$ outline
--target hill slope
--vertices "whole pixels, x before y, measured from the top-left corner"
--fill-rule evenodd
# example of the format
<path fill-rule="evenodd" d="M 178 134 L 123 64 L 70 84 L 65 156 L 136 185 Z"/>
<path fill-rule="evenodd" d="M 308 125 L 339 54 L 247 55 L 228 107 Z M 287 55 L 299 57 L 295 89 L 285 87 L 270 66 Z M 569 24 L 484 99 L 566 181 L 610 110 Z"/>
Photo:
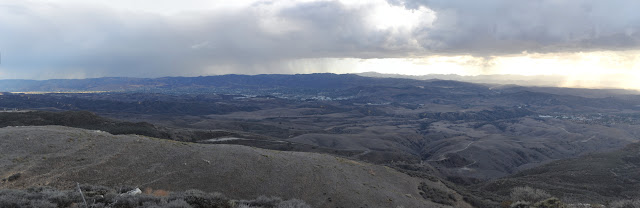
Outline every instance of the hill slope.
<path fill-rule="evenodd" d="M 457 193 L 440 183 L 411 177 L 386 167 L 357 162 L 337 157 L 313 153 L 283 152 L 232 145 L 216 145 L 185 143 L 133 135 L 116 136 L 103 132 L 56 126 L 36 126 L 32 127 L 8 127 L 0 129 L 0 178 L 7 178 L 20 172 L 20 177 L 2 182 L 0 188 L 25 188 L 33 186 L 51 186 L 59 188 L 70 188 L 77 182 L 115 187 L 121 185 L 134 185 L 144 188 L 175 190 L 198 189 L 210 192 L 218 191 L 235 198 L 253 198 L 260 195 L 273 195 L 285 198 L 300 198 L 315 207 L 447 207 L 431 201 L 446 198 L 454 207 L 468 207 Z"/>
<path fill-rule="evenodd" d="M 619 150 L 609 152 L 592 154 L 586 155 L 578 158 L 561 160 L 527 170 L 521 172 L 512 176 L 491 182 L 479 187 L 480 193 L 497 193 L 500 195 L 508 195 L 507 191 L 516 186 L 529 186 L 549 191 L 553 195 L 573 201 L 596 203 L 604 203 L 615 200 L 637 198 L 640 196 L 640 174 L 640 143 L 633 143 Z"/>

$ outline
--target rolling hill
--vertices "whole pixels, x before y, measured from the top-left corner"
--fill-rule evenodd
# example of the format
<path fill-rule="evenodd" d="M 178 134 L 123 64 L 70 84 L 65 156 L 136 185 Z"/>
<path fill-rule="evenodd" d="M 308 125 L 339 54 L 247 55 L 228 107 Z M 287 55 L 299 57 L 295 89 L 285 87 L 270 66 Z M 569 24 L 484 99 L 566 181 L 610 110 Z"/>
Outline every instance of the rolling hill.
<path fill-rule="evenodd" d="M 478 186 L 478 193 L 492 193 L 499 195 L 506 196 L 511 188 L 519 186 L 529 186 L 545 190 L 556 196 L 569 201 L 579 202 L 598 203 L 604 204 L 611 201 L 622 199 L 636 199 L 640 194 L 640 161 L 640 143 L 632 143 L 621 149 L 607 152 L 589 154 L 576 158 L 559 160 L 520 172 L 511 176 L 486 183 Z"/>
<path fill-rule="evenodd" d="M 0 188 L 24 188 L 38 186 L 50 186 L 63 189 L 73 187 L 76 182 L 114 187 L 124 185 L 173 191 L 196 189 L 211 192 L 221 192 L 230 197 L 239 198 L 254 198 L 260 195 L 268 195 L 301 199 L 315 207 L 449 207 L 469 207 L 458 193 L 448 188 L 442 183 L 408 176 L 393 169 L 333 156 L 311 153 L 274 151 L 235 145 L 221 145 L 186 143 L 135 135 L 115 136 L 105 132 L 57 126 L 32 126 L 28 127 L 7 127 L 0 129 L 0 178 L 7 178 L 20 173 L 18 178 L 2 181 Z"/>

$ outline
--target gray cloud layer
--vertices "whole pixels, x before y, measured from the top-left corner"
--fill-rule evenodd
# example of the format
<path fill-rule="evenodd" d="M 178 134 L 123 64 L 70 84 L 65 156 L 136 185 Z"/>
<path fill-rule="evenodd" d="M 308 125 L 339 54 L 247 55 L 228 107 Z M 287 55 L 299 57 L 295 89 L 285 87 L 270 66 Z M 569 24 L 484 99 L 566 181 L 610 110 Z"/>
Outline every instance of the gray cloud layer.
<path fill-rule="evenodd" d="M 547 52 L 611 49 L 637 49 L 640 42 L 640 2 L 633 0 L 615 0 L 605 1 L 501 0 L 468 1 L 458 0 L 389 0 L 393 3 L 413 10 L 424 6 L 436 12 L 435 22 L 424 21 L 421 26 L 405 31 L 392 28 L 381 29 L 367 23 L 373 6 L 349 6 L 336 1 L 303 2 L 282 6 L 274 2 L 259 2 L 240 10 L 227 10 L 195 11 L 178 15 L 165 15 L 117 10 L 86 4 L 39 3 L 28 1 L 12 1 L 0 4 L 0 47 L 3 57 L 2 68 L 18 76 L 37 78 L 58 77 L 65 73 L 88 77 L 103 76 L 134 76 L 151 77 L 171 75 L 194 75 L 212 73 L 288 73 L 299 72 L 286 66 L 286 61 L 304 58 L 380 58 L 449 53 L 483 56 L 517 53 L 524 51 Z"/>
<path fill-rule="evenodd" d="M 84 72 L 88 76 L 155 76 L 181 74 L 190 75 L 202 74 L 209 66 L 217 66 L 222 73 L 293 73 L 281 65 L 282 61 L 303 58 L 344 57 L 379 57 L 400 56 L 413 50 L 406 45 L 409 37 L 393 36 L 389 31 L 379 30 L 363 23 L 369 8 L 349 8 L 339 2 L 316 2 L 300 3 L 280 9 L 273 9 L 274 5 L 267 3 L 258 3 L 238 11 L 217 10 L 213 11 L 196 11 L 173 16 L 117 11 L 89 5 L 31 4 L 21 2 L 7 5 L 0 5 L 0 46 L 3 52 L 6 68 L 20 68 L 25 73 L 49 72 L 46 76 L 63 71 L 67 73 Z M 276 12 L 270 16 L 263 13 Z"/>
<path fill-rule="evenodd" d="M 424 47 L 433 51 L 468 53 L 479 55 L 494 54 L 517 53 L 524 51 L 545 52 L 556 52 L 586 50 L 601 50 L 637 49 L 640 44 L 640 13 L 636 12 L 640 9 L 640 1 L 630 0 L 609 0 L 605 1 L 589 0 L 569 0 L 565 1 L 551 0 L 486 0 L 478 1 L 456 0 L 389 0 L 392 2 L 413 9 L 423 6 L 435 10 L 437 17 L 433 28 L 427 28 L 416 32 Z"/>

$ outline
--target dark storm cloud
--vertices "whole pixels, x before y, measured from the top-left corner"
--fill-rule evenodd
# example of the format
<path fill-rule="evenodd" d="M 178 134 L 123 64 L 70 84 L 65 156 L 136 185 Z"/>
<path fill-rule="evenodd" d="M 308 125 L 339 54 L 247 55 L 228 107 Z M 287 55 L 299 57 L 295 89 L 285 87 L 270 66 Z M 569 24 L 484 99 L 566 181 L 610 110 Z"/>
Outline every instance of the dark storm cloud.
<path fill-rule="evenodd" d="M 435 11 L 437 17 L 432 27 L 425 27 L 416 31 L 415 34 L 422 46 L 430 51 L 441 52 L 468 53 L 476 55 L 488 55 L 518 53 L 523 51 L 548 52 L 636 49 L 640 46 L 640 13 L 636 12 L 640 9 L 640 1 L 632 0 L 609 0 L 605 1 L 589 0 L 485 0 L 479 1 L 457 0 L 390 0 L 391 3 L 403 5 L 411 9 L 426 7 Z"/>
<path fill-rule="evenodd" d="M 290 60 L 324 58 L 383 58 L 447 54 L 471 54 L 475 56 L 487 56 L 528 52 L 563 52 L 567 51 L 637 49 L 640 43 L 640 2 L 628 0 L 597 1 L 503 0 L 467 1 L 457 0 L 388 0 L 393 3 L 411 9 L 427 8 L 436 12 L 435 22 L 425 19 L 416 27 L 402 29 L 377 27 L 370 21 L 376 3 L 355 5 L 332 1 L 299 2 L 289 1 L 261 1 L 242 8 L 228 9 L 222 8 L 198 11 L 187 11 L 174 15 L 115 9 L 97 5 L 76 3 L 44 3 L 40 1 L 8 0 L 0 4 L 0 48 L 2 55 L 0 78 L 13 77 L 40 78 L 69 77 L 128 76 L 146 77 L 235 73 L 289 73 L 304 72 L 287 64 Z"/>
<path fill-rule="evenodd" d="M 0 46 L 4 56 L 3 68 L 20 69 L 22 73 L 42 73 L 46 76 L 62 73 L 81 73 L 85 76 L 136 76 L 151 77 L 171 75 L 195 75 L 211 73 L 210 67 L 218 68 L 219 73 L 295 73 L 283 65 L 283 61 L 301 58 L 349 57 L 377 57 L 400 56 L 410 50 L 407 43 L 411 37 L 393 37 L 389 31 L 377 30 L 364 22 L 369 8 L 349 8 L 339 2 L 314 2 L 300 3 L 276 9 L 269 3 L 257 3 L 240 10 L 195 11 L 171 16 L 148 13 L 139 13 L 113 10 L 90 5 L 35 4 L 18 2 L 0 6 Z"/>

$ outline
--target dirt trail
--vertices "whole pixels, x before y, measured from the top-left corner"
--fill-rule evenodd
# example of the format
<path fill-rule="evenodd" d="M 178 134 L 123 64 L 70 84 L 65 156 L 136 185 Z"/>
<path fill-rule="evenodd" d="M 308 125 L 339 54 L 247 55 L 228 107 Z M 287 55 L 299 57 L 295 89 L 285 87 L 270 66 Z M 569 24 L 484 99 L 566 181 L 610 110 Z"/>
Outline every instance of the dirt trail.
<path fill-rule="evenodd" d="M 456 150 L 446 152 L 442 154 L 438 157 L 440 159 L 433 159 L 427 160 L 428 162 L 441 161 L 448 159 L 449 158 L 444 155 L 451 153 L 457 153 L 465 150 L 469 148 L 475 141 L 471 141 L 471 142 L 467 144 L 464 148 Z"/>

